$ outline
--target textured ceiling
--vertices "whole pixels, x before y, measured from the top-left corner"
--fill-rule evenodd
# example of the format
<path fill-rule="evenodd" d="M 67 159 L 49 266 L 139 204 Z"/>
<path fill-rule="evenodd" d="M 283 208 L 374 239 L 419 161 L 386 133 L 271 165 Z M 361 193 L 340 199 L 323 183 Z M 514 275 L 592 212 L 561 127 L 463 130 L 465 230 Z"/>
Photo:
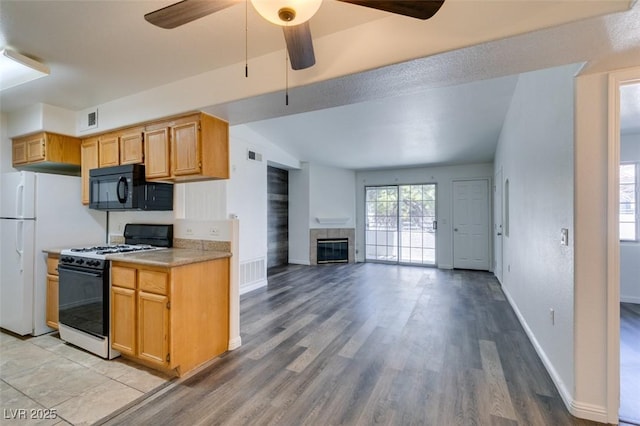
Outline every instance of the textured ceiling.
<path fill-rule="evenodd" d="M 265 23 L 248 7 L 250 88 L 244 78 L 211 82 L 210 92 L 223 85 L 240 94 L 233 101 L 213 101 L 202 109 L 229 120 L 232 125 L 245 124 L 304 161 L 313 161 L 353 168 L 392 167 L 426 164 L 459 163 L 490 160 L 518 73 L 573 63 L 585 63 L 584 73 L 636 65 L 640 56 L 640 6 L 619 13 L 630 3 L 625 0 L 579 0 L 561 1 L 499 0 L 493 1 L 449 0 L 433 19 L 423 22 L 338 2 L 326 1 L 311 23 L 318 62 L 314 68 L 290 74 L 290 106 L 284 106 L 284 74 L 281 87 L 263 87 L 258 83 L 265 73 L 271 78 L 284 70 L 256 69 L 255 60 L 284 50 L 281 29 Z M 238 66 L 238 75 L 244 72 L 245 32 L 243 3 L 171 31 L 155 28 L 141 19 L 145 13 L 168 4 L 173 0 L 133 1 L 26 1 L 0 0 L 0 43 L 47 62 L 52 71 L 52 76 L 0 93 L 0 111 L 9 112 L 37 103 L 46 103 L 77 111 L 224 67 Z"/>

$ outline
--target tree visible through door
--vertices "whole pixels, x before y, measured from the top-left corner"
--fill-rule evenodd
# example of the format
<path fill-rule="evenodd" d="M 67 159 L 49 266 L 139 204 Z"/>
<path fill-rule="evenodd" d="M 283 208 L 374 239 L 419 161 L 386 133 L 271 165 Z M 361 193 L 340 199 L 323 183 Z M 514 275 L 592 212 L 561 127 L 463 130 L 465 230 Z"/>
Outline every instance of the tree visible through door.
<path fill-rule="evenodd" d="M 399 185 L 372 187 L 366 187 L 366 233 L 365 237 L 366 251 L 366 260 L 400 263 L 433 265 L 436 261 L 435 253 L 436 219 L 436 184 L 416 184 L 414 185 Z"/>

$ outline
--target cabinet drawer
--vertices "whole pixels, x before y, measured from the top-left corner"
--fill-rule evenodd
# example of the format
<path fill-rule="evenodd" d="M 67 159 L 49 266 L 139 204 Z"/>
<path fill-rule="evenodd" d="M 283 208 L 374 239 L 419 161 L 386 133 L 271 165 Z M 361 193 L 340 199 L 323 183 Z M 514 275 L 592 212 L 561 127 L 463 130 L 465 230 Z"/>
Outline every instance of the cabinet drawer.
<path fill-rule="evenodd" d="M 136 286 L 136 270 L 132 268 L 129 268 L 117 266 L 112 266 L 111 271 L 111 280 L 112 286 L 127 288 L 135 290 Z"/>
<path fill-rule="evenodd" d="M 47 260 L 47 274 L 57 276 L 58 274 L 58 265 L 59 259 L 57 256 L 53 257 L 48 255 Z"/>
<path fill-rule="evenodd" d="M 166 295 L 167 293 L 168 274 L 162 271 L 142 270 L 138 270 L 139 288 L 140 290 L 152 293 Z"/>

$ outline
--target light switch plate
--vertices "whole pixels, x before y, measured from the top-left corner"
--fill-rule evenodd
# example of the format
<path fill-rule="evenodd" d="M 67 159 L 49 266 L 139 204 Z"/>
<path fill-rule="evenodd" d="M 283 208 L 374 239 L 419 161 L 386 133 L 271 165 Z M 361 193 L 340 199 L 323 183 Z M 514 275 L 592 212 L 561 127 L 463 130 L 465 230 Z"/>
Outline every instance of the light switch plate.
<path fill-rule="evenodd" d="M 560 239 L 561 245 L 569 246 L 568 245 L 569 240 L 568 236 L 568 232 L 569 232 L 567 228 L 562 228 L 561 231 L 561 241 Z"/>

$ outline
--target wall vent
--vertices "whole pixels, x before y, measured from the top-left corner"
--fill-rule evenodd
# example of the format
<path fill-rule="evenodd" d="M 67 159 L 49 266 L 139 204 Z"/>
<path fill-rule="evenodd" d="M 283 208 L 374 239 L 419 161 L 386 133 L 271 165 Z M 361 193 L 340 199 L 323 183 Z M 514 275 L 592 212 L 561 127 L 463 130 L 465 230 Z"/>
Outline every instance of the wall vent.
<path fill-rule="evenodd" d="M 247 158 L 250 160 L 261 162 L 262 160 L 262 154 L 251 150 L 248 150 L 247 153 Z"/>
<path fill-rule="evenodd" d="M 264 280 L 266 278 L 265 257 L 251 260 L 239 264 L 240 274 L 240 278 L 239 282 L 240 286 Z"/>
<path fill-rule="evenodd" d="M 81 116 L 80 130 L 87 130 L 94 129 L 98 127 L 98 108 L 95 108 L 82 111 Z"/>

